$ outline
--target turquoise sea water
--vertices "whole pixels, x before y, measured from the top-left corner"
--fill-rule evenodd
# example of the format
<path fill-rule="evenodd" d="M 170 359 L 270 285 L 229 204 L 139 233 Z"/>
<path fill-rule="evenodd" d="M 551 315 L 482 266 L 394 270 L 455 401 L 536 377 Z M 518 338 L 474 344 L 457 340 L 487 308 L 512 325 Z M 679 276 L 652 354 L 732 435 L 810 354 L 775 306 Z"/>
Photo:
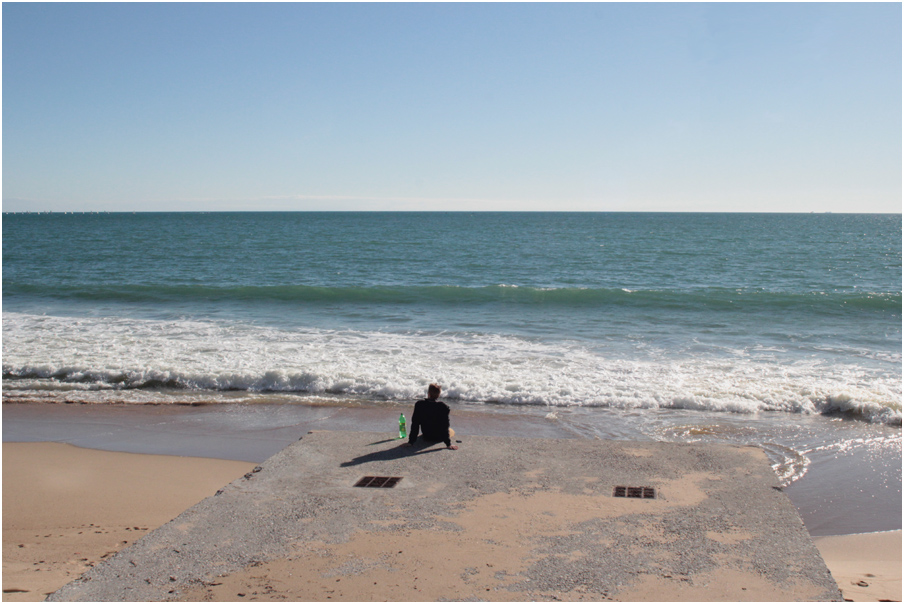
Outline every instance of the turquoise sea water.
<path fill-rule="evenodd" d="M 638 438 L 754 444 L 765 448 L 783 482 L 794 483 L 819 464 L 874 476 L 870 484 L 889 498 L 876 515 L 897 505 L 893 524 L 900 528 L 902 317 L 901 215 L 474 213 L 143 213 L 135 214 L 4 214 L 3 221 L 3 401 L 231 404 L 254 406 L 305 404 L 387 406 L 406 409 L 436 381 L 454 410 L 497 414 L 517 428 L 517 416 L 544 417 L 558 429 L 585 438 Z M 865 509 L 854 498 L 849 509 Z"/>

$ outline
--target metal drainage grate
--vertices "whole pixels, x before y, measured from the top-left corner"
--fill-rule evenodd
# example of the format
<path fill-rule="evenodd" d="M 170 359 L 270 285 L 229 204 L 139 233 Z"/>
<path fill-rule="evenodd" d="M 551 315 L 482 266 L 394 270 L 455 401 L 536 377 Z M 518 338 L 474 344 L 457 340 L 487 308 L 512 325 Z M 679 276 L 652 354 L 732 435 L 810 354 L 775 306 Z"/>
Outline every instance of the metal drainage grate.
<path fill-rule="evenodd" d="M 613 496 L 617 497 L 638 498 L 651 499 L 655 498 L 655 489 L 650 487 L 635 487 L 617 486 L 614 487 Z"/>
<path fill-rule="evenodd" d="M 357 487 L 382 488 L 393 488 L 403 477 L 391 477 L 369 476 L 365 476 L 358 481 L 354 486 Z"/>

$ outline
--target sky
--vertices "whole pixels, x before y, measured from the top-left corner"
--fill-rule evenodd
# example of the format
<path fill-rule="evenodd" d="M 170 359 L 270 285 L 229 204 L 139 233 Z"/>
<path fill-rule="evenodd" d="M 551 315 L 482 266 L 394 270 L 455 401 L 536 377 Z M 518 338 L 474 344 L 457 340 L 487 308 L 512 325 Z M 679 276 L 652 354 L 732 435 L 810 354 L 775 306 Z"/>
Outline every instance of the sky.
<path fill-rule="evenodd" d="M 495 4 L 7 3 L 2 4 L 2 173 L 3 211 L 366 210 L 902 212 L 902 7 L 900 3 L 662 3 Z"/>

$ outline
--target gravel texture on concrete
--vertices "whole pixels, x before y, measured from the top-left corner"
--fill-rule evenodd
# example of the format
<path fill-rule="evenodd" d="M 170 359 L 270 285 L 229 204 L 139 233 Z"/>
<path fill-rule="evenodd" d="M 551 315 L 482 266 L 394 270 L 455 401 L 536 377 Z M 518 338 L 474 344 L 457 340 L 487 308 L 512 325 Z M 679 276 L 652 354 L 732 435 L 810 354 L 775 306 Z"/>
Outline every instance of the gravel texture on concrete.
<path fill-rule="evenodd" d="M 152 601 L 180 599 L 188 591 L 250 566 L 296 553 L 308 543 L 343 543 L 358 532 L 385 533 L 387 540 L 404 540 L 405 532 L 424 528 L 453 539 L 465 529 L 454 521 L 457 513 L 480 499 L 496 493 L 526 497 L 539 493 L 591 497 L 600 514 L 572 524 L 567 532 L 539 534 L 527 544 L 530 564 L 516 573 L 496 572 L 505 589 L 522 594 L 523 600 L 552 600 L 563 594 L 586 593 L 600 597 L 631 601 L 634 586 L 645 578 L 691 582 L 726 567 L 781 588 L 787 600 L 841 600 L 841 594 L 790 501 L 785 496 L 761 449 L 750 447 L 618 441 L 465 437 L 458 451 L 446 450 L 442 444 L 402 448 L 383 433 L 316 431 L 282 450 L 256 469 L 92 569 L 47 598 L 51 601 Z M 643 486 L 656 488 L 655 500 L 613 498 L 614 486 Z M 404 477 L 394 489 L 355 488 L 354 484 L 364 475 Z M 486 596 L 469 592 L 464 581 L 457 599 L 474 600 Z M 356 573 L 353 561 L 345 572 Z"/>

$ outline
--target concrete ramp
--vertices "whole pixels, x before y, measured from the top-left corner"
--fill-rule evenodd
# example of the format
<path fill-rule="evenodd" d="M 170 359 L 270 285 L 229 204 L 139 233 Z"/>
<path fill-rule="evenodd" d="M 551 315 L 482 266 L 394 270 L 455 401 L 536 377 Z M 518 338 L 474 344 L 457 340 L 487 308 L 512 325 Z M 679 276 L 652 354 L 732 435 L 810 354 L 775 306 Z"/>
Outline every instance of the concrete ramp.
<path fill-rule="evenodd" d="M 446 450 L 442 444 L 402 449 L 384 433 L 312 431 L 246 475 L 89 571 L 48 598 L 52 601 L 259 600 L 516 600 L 841 600 L 841 594 L 791 503 L 782 492 L 762 450 L 753 447 L 586 440 L 462 437 L 459 451 Z M 354 486 L 370 477 L 371 486 Z"/>

